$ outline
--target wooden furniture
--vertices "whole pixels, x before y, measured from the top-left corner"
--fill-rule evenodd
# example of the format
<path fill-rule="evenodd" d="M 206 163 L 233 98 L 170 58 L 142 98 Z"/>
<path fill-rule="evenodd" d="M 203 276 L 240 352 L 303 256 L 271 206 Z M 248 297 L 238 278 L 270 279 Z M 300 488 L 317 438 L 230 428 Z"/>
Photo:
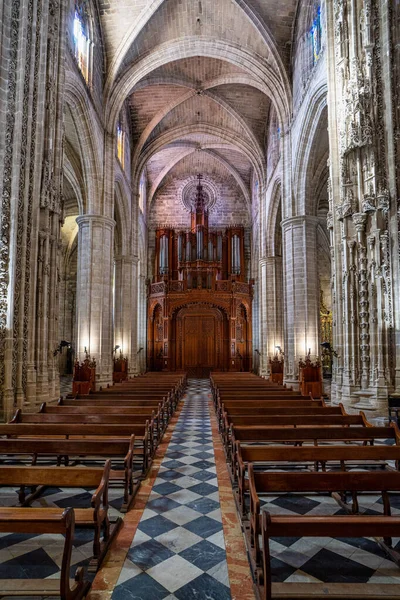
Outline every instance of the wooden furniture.
<path fill-rule="evenodd" d="M 94 439 L 98 438 L 103 439 L 109 438 L 116 439 L 125 437 L 128 438 L 135 434 L 135 450 L 134 461 L 141 470 L 141 477 L 145 477 L 152 462 L 154 454 L 154 447 L 152 443 L 152 436 L 150 432 L 148 423 L 135 425 L 131 424 L 89 424 L 61 423 L 54 424 L 50 423 L 13 423 L 4 425 L 0 424 L 0 437 L 17 437 L 21 438 L 42 437 L 53 438 L 57 437 L 77 439 L 83 438 Z"/>
<path fill-rule="evenodd" d="M 261 569 L 259 580 L 262 585 L 260 597 L 264 600 L 272 600 L 273 594 L 269 541 L 271 537 L 287 536 L 300 537 L 375 537 L 383 538 L 387 546 L 391 550 L 391 538 L 400 536 L 400 516 L 390 516 L 390 507 L 388 491 L 400 491 L 400 473 L 389 472 L 371 473 L 283 473 L 255 474 L 250 464 L 249 469 L 249 483 L 251 503 L 250 537 L 254 548 L 254 560 Z M 262 492 L 292 491 L 308 493 L 313 492 L 325 492 L 329 490 L 344 490 L 352 494 L 354 511 L 358 512 L 357 494 L 361 492 L 380 492 L 383 499 L 384 514 L 377 516 L 352 514 L 336 516 L 302 516 L 272 515 L 264 510 L 261 518 L 258 494 Z M 319 591 L 325 590 L 321 597 L 327 593 L 327 584 L 319 584 Z M 262 536 L 262 553 L 258 541 L 260 532 Z M 332 588 L 338 590 L 339 584 Z M 400 559 L 398 552 L 396 560 Z M 314 586 L 308 582 L 308 586 Z"/>
<path fill-rule="evenodd" d="M 348 468 L 371 468 L 392 470 L 387 461 L 394 461 L 398 471 L 400 458 L 400 446 L 365 446 L 347 445 L 308 447 L 284 447 L 274 446 L 244 445 L 237 441 L 235 454 L 236 460 L 238 489 L 237 496 L 241 515 L 245 517 L 246 511 L 244 497 L 249 488 L 246 476 L 248 464 L 252 464 L 254 469 L 266 471 L 278 468 L 282 470 L 293 470 L 301 465 L 311 470 L 326 470 L 328 466 L 345 471 Z"/>
<path fill-rule="evenodd" d="M 128 359 L 121 356 L 113 359 L 113 383 L 120 383 L 128 378 Z"/>
<path fill-rule="evenodd" d="M 17 458 L 28 457 L 32 465 L 37 465 L 41 458 L 45 457 L 47 462 L 51 456 L 58 466 L 64 462 L 67 467 L 70 462 L 83 463 L 87 460 L 112 459 L 112 466 L 109 476 L 110 482 L 122 482 L 124 493 L 124 498 L 121 512 L 126 512 L 129 508 L 140 485 L 140 481 L 133 479 L 134 449 L 134 434 L 128 439 L 106 439 L 102 440 L 84 439 L 25 439 L 21 438 L 11 439 L 0 439 L 0 463 L 6 464 L 8 460 Z"/>
<path fill-rule="evenodd" d="M 211 370 L 248 371 L 252 370 L 252 282 L 246 281 L 244 242 L 245 234 L 243 225 L 234 225 L 223 231 L 210 230 L 208 220 L 208 194 L 200 179 L 190 204 L 190 228 L 162 227 L 156 230 L 154 281 L 149 285 L 147 362 L 149 369 L 157 371 L 171 371 L 183 369 L 192 376 L 202 377 L 208 376 Z"/>
<path fill-rule="evenodd" d="M 299 383 L 301 394 L 304 396 L 309 396 L 310 394 L 314 397 L 318 397 L 322 396 L 322 378 L 321 365 L 318 360 L 313 363 L 310 358 L 310 356 L 306 356 L 305 361 L 299 360 Z"/>
<path fill-rule="evenodd" d="M 273 360 L 269 359 L 270 373 L 269 380 L 274 383 L 283 384 L 283 375 L 284 361 L 283 357 L 280 359 L 277 353 L 273 358 Z"/>
<path fill-rule="evenodd" d="M 364 427 L 369 425 L 363 413 L 353 415 L 344 414 L 338 415 L 316 415 L 312 414 L 308 415 L 280 415 L 270 416 L 258 415 L 256 420 L 257 422 L 257 427 L 266 427 L 283 429 L 288 428 L 319 427 L 344 427 L 357 426 Z M 231 427 L 246 427 L 253 426 L 255 422 L 254 416 L 246 415 L 234 415 L 223 412 L 222 419 L 221 435 L 226 448 L 230 442 L 230 433 Z"/>
<path fill-rule="evenodd" d="M 85 597 L 89 590 L 91 584 L 83 579 L 83 567 L 78 567 L 73 583 L 70 579 L 71 558 L 75 524 L 75 514 L 72 508 L 64 509 L 28 508 L 0 507 L 0 533 L 42 534 L 62 534 L 65 538 L 62 558 L 60 579 L 1 579 L 0 597 L 29 596 L 60 596 L 61 600 L 80 600 Z"/>
<path fill-rule="evenodd" d="M 83 362 L 76 361 L 74 368 L 72 391 L 73 395 L 80 394 L 87 395 L 91 391 L 95 391 L 95 383 L 96 361 L 87 356 Z"/>
<path fill-rule="evenodd" d="M 400 394 L 393 394 L 388 397 L 388 410 L 389 422 L 394 419 L 397 423 L 399 423 L 400 401 Z"/>
<path fill-rule="evenodd" d="M 96 488 L 91 500 L 91 507 L 74 509 L 75 523 L 80 526 L 95 528 L 94 530 L 92 570 L 98 568 L 108 549 L 111 538 L 111 532 L 108 514 L 108 495 L 109 477 L 111 465 L 108 459 L 103 468 L 91 467 L 56 467 L 34 466 L 25 467 L 21 466 L 3 466 L 0 470 L 0 485 L 7 486 L 20 486 L 19 501 L 23 507 L 28 505 L 39 496 L 46 487 L 63 487 Z M 60 509 L 47 507 L 46 511 L 50 516 L 54 511 L 57 515 Z M 26 497 L 25 487 L 33 487 L 37 489 Z M 117 519 L 113 529 L 113 536 L 123 520 Z M 101 533 L 103 529 L 103 541 L 101 541 Z"/>

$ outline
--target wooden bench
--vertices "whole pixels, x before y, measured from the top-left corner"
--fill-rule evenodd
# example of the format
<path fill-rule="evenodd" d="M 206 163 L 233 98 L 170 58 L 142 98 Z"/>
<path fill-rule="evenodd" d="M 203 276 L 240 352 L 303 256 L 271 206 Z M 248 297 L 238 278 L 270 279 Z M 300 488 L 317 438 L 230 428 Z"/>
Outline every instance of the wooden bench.
<path fill-rule="evenodd" d="M 140 481 L 133 479 L 134 443 L 134 434 L 130 438 L 110 440 L 76 439 L 0 439 L 0 462 L 5 463 L 16 457 L 29 456 L 32 465 L 36 465 L 39 458 L 46 457 L 46 459 L 52 458 L 59 466 L 63 461 L 67 467 L 72 460 L 75 464 L 83 461 L 105 459 L 116 459 L 123 464 L 121 469 L 110 468 L 110 482 L 122 482 L 124 492 L 121 512 L 127 512 L 140 486 Z"/>
<path fill-rule="evenodd" d="M 1 579 L 0 597 L 29 596 L 43 596 L 47 597 L 60 596 L 62 600 L 80 600 L 85 597 L 89 590 L 91 584 L 83 579 L 83 567 L 78 567 L 74 581 L 70 580 L 71 557 L 75 526 L 75 519 L 74 508 L 60 509 L 0 507 L 0 533 L 44 534 L 59 534 L 65 536 L 62 558 L 60 579 Z"/>
<path fill-rule="evenodd" d="M 127 398 L 119 398 L 111 400 L 108 398 L 103 397 L 95 399 L 87 397 L 82 399 L 68 398 L 60 398 L 58 401 L 57 406 L 82 406 L 80 407 L 89 406 L 120 408 L 122 407 L 133 408 L 151 408 L 157 409 L 160 403 L 158 400 L 151 399 L 145 400 L 141 399 L 139 400 Z M 164 416 L 165 421 L 168 422 L 174 411 L 173 406 L 165 401 L 161 401 L 161 411 Z"/>
<path fill-rule="evenodd" d="M 358 426 L 363 427 L 372 426 L 366 419 L 363 413 L 356 415 L 349 415 L 345 414 L 339 415 L 283 415 L 269 416 L 257 415 L 257 417 L 251 416 L 243 416 L 231 415 L 225 412 L 222 416 L 221 434 L 223 442 L 227 451 L 229 452 L 230 442 L 230 432 L 232 427 L 240 427 L 253 426 L 256 420 L 258 427 L 278 428 L 282 429 L 287 428 L 301 428 L 320 427 L 347 427 Z"/>
<path fill-rule="evenodd" d="M 400 446 L 360 446 L 350 445 L 303 447 L 255 446 L 251 445 L 247 446 L 236 442 L 235 459 L 238 487 L 237 496 L 240 513 L 243 517 L 245 513 L 245 504 L 244 500 L 245 494 L 248 489 L 248 483 L 246 479 L 247 466 L 250 462 L 255 470 L 258 466 L 264 470 L 271 469 L 284 469 L 293 470 L 296 466 L 301 465 L 318 471 L 320 469 L 326 471 L 327 463 L 332 463 L 331 467 L 336 467 L 344 471 L 348 468 L 354 467 L 387 469 L 392 470 L 387 461 L 394 461 L 397 470 L 399 470 L 400 460 Z"/>
<path fill-rule="evenodd" d="M 250 543 L 252 550 L 254 547 L 254 556 L 257 567 L 260 563 L 260 557 L 259 536 L 261 532 L 261 524 L 260 495 L 283 493 L 297 493 L 301 494 L 320 493 L 347 492 L 351 494 L 353 502 L 353 513 L 358 513 L 358 493 L 367 492 L 378 492 L 382 495 L 384 515 L 390 516 L 390 502 L 389 491 L 400 492 L 400 472 L 395 471 L 371 472 L 312 472 L 308 473 L 278 472 L 259 473 L 255 472 L 253 464 L 249 462 L 248 469 L 250 500 L 249 522 L 250 528 Z M 388 535 L 381 534 L 386 538 L 386 545 L 391 546 L 390 537 L 399 537 L 389 531 Z M 371 515 L 363 517 L 368 522 Z M 291 537 L 298 534 L 290 533 Z M 331 537 L 338 535 L 333 533 Z"/>
<path fill-rule="evenodd" d="M 116 439 L 125 437 L 130 439 L 133 434 L 135 437 L 135 446 L 134 461 L 140 460 L 141 477 L 145 477 L 151 464 L 154 453 L 154 448 L 151 443 L 151 437 L 148 423 L 143 425 L 123 424 L 86 424 L 64 423 L 60 424 L 42 423 L 13 423 L 11 424 L 0 424 L 0 437 L 37 438 L 62 438 L 79 439 L 84 438 L 89 439 L 98 438 L 106 440 L 107 438 Z"/>
<path fill-rule="evenodd" d="M 271 409 L 292 408 L 311 408 L 316 409 L 325 407 L 323 400 L 309 400 L 305 399 L 292 401 L 288 399 L 283 401 L 279 400 L 267 400 L 257 401 L 253 400 L 245 401 L 228 400 L 218 403 L 216 410 L 217 419 L 220 423 L 224 411 L 230 413 L 234 410 L 243 409 L 248 413 L 259 414 L 258 411 L 265 408 Z"/>
<path fill-rule="evenodd" d="M 11 424 L 18 423 L 31 424 L 35 423 L 44 424 L 65 424 L 69 423 L 105 425 L 120 424 L 131 424 L 135 426 L 145 426 L 148 424 L 150 436 L 150 444 L 154 449 L 158 444 L 163 430 L 161 424 L 159 416 L 137 415 L 112 415 L 92 413 L 93 414 L 76 414 L 66 413 L 62 414 L 44 413 L 24 413 L 18 408 L 15 414 L 9 423 Z"/>
<path fill-rule="evenodd" d="M 76 525 L 94 528 L 93 557 L 91 564 L 92 570 L 99 567 L 108 549 L 112 537 L 116 532 L 122 522 L 122 518 L 118 518 L 111 532 L 108 514 L 108 496 L 109 478 L 111 466 L 110 460 L 106 460 L 104 468 L 92 467 L 57 467 L 31 466 L 27 467 L 19 466 L 2 466 L 0 470 L 0 485 L 11 487 L 20 486 L 19 501 L 22 506 L 29 506 L 41 493 L 46 487 L 87 488 L 96 488 L 91 500 L 91 507 L 74 509 Z M 24 488 L 33 486 L 37 489 L 27 496 Z M 45 510 L 50 512 L 60 510 L 49 507 Z M 103 529 L 103 541 L 101 541 L 101 533 Z"/>
<path fill-rule="evenodd" d="M 386 427 L 323 427 L 317 426 L 313 427 L 291 428 L 280 429 L 260 426 L 231 426 L 230 433 L 230 444 L 227 454 L 229 459 L 234 456 L 236 442 L 239 441 L 243 443 L 284 444 L 291 444 L 297 446 L 301 446 L 306 443 L 311 443 L 315 446 L 319 446 L 321 442 L 325 443 L 330 442 L 340 442 L 344 443 L 355 442 L 373 445 L 376 439 L 391 439 L 396 445 L 400 445 L 400 432 L 396 426 Z"/>
<path fill-rule="evenodd" d="M 382 538 L 389 549 L 391 548 L 391 538 L 400 536 L 400 517 L 390 515 L 389 491 L 400 491 L 400 473 L 387 472 L 379 473 L 286 473 L 256 474 L 249 466 L 249 477 L 252 515 L 250 533 L 250 541 L 254 548 L 255 570 L 261 563 L 261 573 L 257 573 L 260 586 L 260 595 L 263 600 L 270 600 L 274 597 L 273 590 L 269 541 L 273 537 L 375 537 Z M 360 492 L 381 492 L 383 499 L 384 514 L 377 516 L 350 515 L 330 516 L 302 516 L 272 515 L 264 510 L 261 517 L 258 493 L 271 492 L 297 492 L 304 493 L 330 491 L 349 491 L 355 500 Z M 313 593 L 314 597 L 328 597 L 328 584 L 316 584 Z M 308 590 L 298 590 L 296 582 L 292 588 L 293 593 L 297 588 L 297 597 L 302 597 L 301 592 L 306 596 L 313 584 L 307 583 Z M 336 598 L 343 597 L 342 584 L 338 585 L 331 584 L 330 590 L 336 590 Z M 262 536 L 262 558 L 258 540 L 260 532 Z M 392 550 L 391 555 L 399 561 L 400 555 Z M 398 591 L 398 586 L 391 586 L 393 593 Z M 288 589 L 286 584 L 281 584 L 280 589 Z M 322 596 L 315 596 L 318 592 Z"/>

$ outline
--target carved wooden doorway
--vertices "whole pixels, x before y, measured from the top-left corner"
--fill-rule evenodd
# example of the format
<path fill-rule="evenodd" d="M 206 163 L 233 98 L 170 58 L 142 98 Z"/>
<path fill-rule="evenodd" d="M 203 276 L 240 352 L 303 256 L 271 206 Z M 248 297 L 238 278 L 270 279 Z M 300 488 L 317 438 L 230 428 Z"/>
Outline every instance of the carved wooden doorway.
<path fill-rule="evenodd" d="M 228 342 L 227 340 L 228 322 L 222 311 L 216 308 L 201 304 L 181 308 L 176 317 L 176 368 L 185 370 L 191 377 L 208 377 L 211 370 L 223 370 L 226 359 Z"/>

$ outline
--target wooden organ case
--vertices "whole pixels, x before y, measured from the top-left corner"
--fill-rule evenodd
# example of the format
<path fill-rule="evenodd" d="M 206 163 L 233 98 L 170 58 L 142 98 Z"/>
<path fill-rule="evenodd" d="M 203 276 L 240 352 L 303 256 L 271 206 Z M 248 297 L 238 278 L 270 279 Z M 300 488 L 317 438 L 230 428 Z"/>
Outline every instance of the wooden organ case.
<path fill-rule="evenodd" d="M 209 228 L 208 214 L 200 175 L 196 195 L 191 208 L 191 227 L 186 230 L 177 230 L 170 228 L 160 228 L 156 230 L 155 280 L 149 287 L 148 312 L 148 344 L 147 357 L 149 370 L 185 370 L 192 376 L 207 377 L 211 370 L 230 371 L 250 371 L 252 367 L 252 338 L 251 321 L 252 283 L 244 281 L 244 230 L 242 226 L 232 226 L 223 231 Z"/>

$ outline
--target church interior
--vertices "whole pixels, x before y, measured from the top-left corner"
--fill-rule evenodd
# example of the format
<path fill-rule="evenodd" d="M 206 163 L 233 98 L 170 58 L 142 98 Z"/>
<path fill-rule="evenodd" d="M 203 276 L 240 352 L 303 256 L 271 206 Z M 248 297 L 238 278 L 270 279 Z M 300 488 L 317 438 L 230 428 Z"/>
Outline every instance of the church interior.
<path fill-rule="evenodd" d="M 400 0 L 3 0 L 0 11 L 0 597 L 57 595 L 66 600 L 270 600 L 274 598 L 400 598 L 400 433 L 398 426 L 400 401 Z"/>

